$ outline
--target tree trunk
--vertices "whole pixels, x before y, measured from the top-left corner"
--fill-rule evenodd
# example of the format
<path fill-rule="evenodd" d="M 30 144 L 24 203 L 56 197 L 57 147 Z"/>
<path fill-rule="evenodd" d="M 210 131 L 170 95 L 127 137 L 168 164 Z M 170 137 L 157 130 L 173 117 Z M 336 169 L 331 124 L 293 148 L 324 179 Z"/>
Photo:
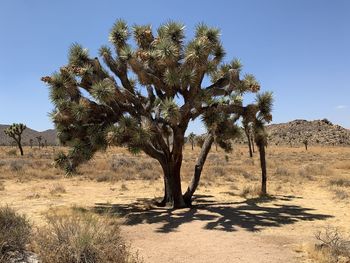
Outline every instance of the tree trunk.
<path fill-rule="evenodd" d="M 255 144 L 254 140 L 254 136 L 249 136 L 251 137 L 251 141 L 252 149 L 253 153 L 255 153 L 255 147 L 254 142 Z"/>
<path fill-rule="evenodd" d="M 191 142 L 192 150 L 193 152 L 194 148 L 194 142 Z"/>
<path fill-rule="evenodd" d="M 247 129 L 245 129 L 246 136 L 247 136 L 249 151 L 249 155 L 252 159 L 253 155 L 251 141 L 251 140 L 250 136 L 251 137 L 249 133 L 249 130 Z"/>
<path fill-rule="evenodd" d="M 182 161 L 182 156 L 178 156 L 175 160 L 173 159 L 167 162 L 162 162 L 161 164 L 163 169 L 164 177 L 164 193 L 163 200 L 157 206 L 169 206 L 175 208 L 173 209 L 186 207 L 182 194 L 181 185 L 181 177 L 180 173 Z"/>
<path fill-rule="evenodd" d="M 20 152 L 21 156 L 23 156 L 24 155 L 22 146 L 20 141 L 19 140 L 18 145 Z"/>
<path fill-rule="evenodd" d="M 202 170 L 208 154 L 213 143 L 214 139 L 212 135 L 208 135 L 204 142 L 194 170 L 194 174 L 185 194 L 184 195 L 184 200 L 187 206 L 191 206 L 192 198 L 193 195 L 198 186 L 199 183 Z"/>
<path fill-rule="evenodd" d="M 266 163 L 265 152 L 265 148 L 264 144 L 260 143 L 258 146 L 260 157 L 261 172 L 262 176 L 261 194 L 262 195 L 267 195 L 267 178 Z"/>
<path fill-rule="evenodd" d="M 179 157 L 178 155 L 173 165 L 173 171 L 172 175 L 173 181 L 172 189 L 173 203 L 173 208 L 181 208 L 186 207 L 186 205 L 183 198 L 181 186 L 181 174 L 180 176 L 181 171 L 182 157 L 182 153 Z"/>

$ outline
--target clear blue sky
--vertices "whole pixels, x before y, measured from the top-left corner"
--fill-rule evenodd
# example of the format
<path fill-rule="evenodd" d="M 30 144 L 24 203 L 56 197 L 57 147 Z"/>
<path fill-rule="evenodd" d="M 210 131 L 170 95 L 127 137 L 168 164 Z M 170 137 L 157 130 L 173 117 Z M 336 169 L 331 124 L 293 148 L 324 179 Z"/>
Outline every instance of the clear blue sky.
<path fill-rule="evenodd" d="M 54 127 L 46 115 L 52 108 L 46 87 L 40 80 L 40 76 L 49 75 L 67 62 L 67 50 L 72 42 L 79 42 L 89 49 L 92 55 L 96 54 L 99 47 L 108 42 L 108 33 L 116 18 L 123 18 L 131 24 L 142 24 L 151 23 L 154 27 L 170 19 L 180 21 L 186 24 L 187 33 L 191 35 L 196 24 L 202 22 L 221 28 L 222 40 L 227 53 L 228 60 L 234 57 L 240 58 L 245 66 L 243 71 L 255 74 L 264 89 L 273 91 L 275 97 L 274 122 L 284 122 L 298 118 L 309 119 L 327 118 L 350 129 L 350 0 L 286 0 L 198 1 L 181 0 L 171 1 L 160 0 L 144 1 L 104 1 L 85 1 L 63 0 L 58 1 L 36 0 L 0 0 L 0 124 L 22 122 L 35 129 L 42 130 Z M 201 132 L 200 126 L 196 124 L 190 128 L 196 132 Z"/>

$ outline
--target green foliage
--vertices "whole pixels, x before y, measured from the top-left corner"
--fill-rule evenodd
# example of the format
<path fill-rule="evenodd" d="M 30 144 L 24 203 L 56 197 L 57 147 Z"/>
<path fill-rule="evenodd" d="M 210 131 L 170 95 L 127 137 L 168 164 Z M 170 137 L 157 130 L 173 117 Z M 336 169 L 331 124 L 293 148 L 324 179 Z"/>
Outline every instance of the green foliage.
<path fill-rule="evenodd" d="M 125 21 L 121 19 L 120 19 L 116 21 L 116 22 L 113 26 L 110 32 L 109 38 L 110 42 L 114 44 L 117 48 L 123 47 L 130 36 L 130 33 L 127 25 Z"/>
<path fill-rule="evenodd" d="M 167 38 L 160 38 L 158 42 L 154 45 L 155 50 L 154 53 L 155 59 L 157 59 L 159 64 L 168 65 L 170 65 L 178 60 L 179 56 L 179 50 L 173 42 Z"/>
<path fill-rule="evenodd" d="M 4 133 L 10 137 L 16 140 L 20 139 L 21 135 L 26 128 L 26 125 L 25 125 L 21 123 L 13 123 L 11 126 L 4 130 Z"/>
<path fill-rule="evenodd" d="M 114 84 L 108 79 L 103 79 L 103 80 L 96 83 L 92 85 L 91 90 L 91 94 L 95 99 L 101 103 L 107 104 L 115 100 L 115 96 L 116 90 Z"/>
<path fill-rule="evenodd" d="M 84 48 L 79 44 L 77 43 L 73 43 L 70 48 L 69 51 L 68 57 L 69 63 L 70 65 L 79 67 L 84 66 L 84 64 L 89 62 L 89 55 L 88 50 Z"/>
<path fill-rule="evenodd" d="M 185 27 L 182 23 L 174 22 L 175 21 L 170 21 L 162 25 L 158 28 L 158 34 L 159 38 L 164 39 L 166 39 L 176 44 L 178 44 L 182 43 L 182 42 L 185 37 L 184 31 Z"/>
<path fill-rule="evenodd" d="M 161 104 L 160 106 L 163 118 L 173 125 L 176 125 L 180 120 L 181 116 L 178 105 L 177 105 L 175 101 L 171 99 L 165 99 Z"/>
<path fill-rule="evenodd" d="M 265 120 L 263 121 L 270 122 L 272 119 L 272 115 L 271 115 L 273 104 L 273 97 L 271 92 L 265 92 L 263 93 L 257 94 L 257 96 L 256 100 L 259 110 L 258 118 L 259 116 L 259 118 Z"/>

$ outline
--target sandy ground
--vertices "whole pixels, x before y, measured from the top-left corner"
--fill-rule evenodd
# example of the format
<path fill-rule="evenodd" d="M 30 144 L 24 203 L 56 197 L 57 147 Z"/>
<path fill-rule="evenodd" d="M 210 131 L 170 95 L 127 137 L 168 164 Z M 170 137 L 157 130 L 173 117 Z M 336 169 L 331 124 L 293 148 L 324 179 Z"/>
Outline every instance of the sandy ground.
<path fill-rule="evenodd" d="M 318 228 L 328 225 L 350 225 L 349 215 L 350 211 L 348 204 L 341 202 L 335 203 L 327 190 L 310 185 L 303 188 L 298 195 L 277 195 L 270 199 L 263 200 L 255 199 L 247 199 L 227 194 L 225 186 L 214 188 L 214 190 L 203 189 L 198 191 L 193 209 L 184 209 L 175 211 L 147 206 L 149 200 L 142 197 L 151 196 L 155 189 L 149 184 L 145 186 L 139 182 L 129 182 L 126 186 L 129 190 L 123 190 L 115 184 L 90 182 L 73 179 L 61 179 L 51 185 L 46 182 L 15 183 L 10 181 L 5 184 L 6 192 L 0 192 L 2 204 L 7 204 L 28 215 L 30 219 L 38 224 L 43 223 L 43 218 L 48 208 L 74 206 L 92 208 L 100 212 L 106 211 L 120 215 L 125 216 L 122 231 L 133 247 L 147 262 L 277 262 L 306 262 L 306 257 L 302 250 L 303 245 L 314 241 L 313 236 Z M 53 197 L 45 192 L 58 183 L 66 188 L 66 193 Z"/>
<path fill-rule="evenodd" d="M 293 177 L 296 173 L 289 175 L 287 181 L 273 177 L 268 186 L 273 194 L 271 198 L 265 199 L 242 197 L 238 194 L 243 187 L 242 182 L 230 180 L 230 172 L 224 179 L 210 184 L 206 182 L 200 186 L 196 194 L 192 209 L 173 210 L 154 207 L 150 204 L 153 198 L 159 196 L 162 191 L 162 180 L 137 180 L 97 182 L 85 177 L 65 178 L 61 177 L 45 180 L 32 178 L 22 181 L 7 177 L 1 181 L 5 189 L 0 191 L 0 205 L 6 204 L 27 215 L 35 225 L 45 224 L 45 216 L 49 210 L 72 208 L 70 207 L 87 208 L 99 213 L 117 214 L 122 223 L 122 231 L 125 237 L 131 244 L 133 249 L 143 257 L 146 263 L 183 262 L 203 263 L 208 262 L 247 262 L 251 263 L 314 262 L 307 258 L 306 247 L 315 243 L 315 232 L 328 225 L 340 227 L 350 232 L 349 199 L 340 200 L 334 199 L 334 194 L 320 176 L 309 180 L 301 180 Z M 310 163 L 334 156 L 334 168 L 332 177 L 350 178 L 350 170 L 347 165 L 350 157 L 350 148 L 338 155 L 336 150 L 329 150 L 325 156 L 318 156 L 320 151 L 307 153 L 306 157 L 300 157 L 300 153 L 293 153 L 296 157 L 292 159 L 276 153 L 278 157 L 270 156 L 272 165 L 289 159 L 290 171 L 300 168 L 298 162 L 303 158 Z M 55 192 L 56 187 L 65 190 Z M 247 170 L 250 164 L 246 164 L 243 168 Z M 259 182 L 252 179 L 249 184 Z"/>

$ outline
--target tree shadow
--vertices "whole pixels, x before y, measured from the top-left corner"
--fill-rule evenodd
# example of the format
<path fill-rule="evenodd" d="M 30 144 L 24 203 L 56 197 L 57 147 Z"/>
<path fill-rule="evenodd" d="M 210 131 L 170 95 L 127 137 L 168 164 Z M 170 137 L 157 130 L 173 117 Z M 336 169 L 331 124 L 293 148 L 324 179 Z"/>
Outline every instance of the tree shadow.
<path fill-rule="evenodd" d="M 130 204 L 115 204 L 97 203 L 93 209 L 97 213 L 105 213 L 125 217 L 124 225 L 133 225 L 145 223 L 150 224 L 160 223 L 160 225 L 156 232 L 168 233 L 177 230 L 180 225 L 196 221 L 201 221 L 205 223 L 203 228 L 209 230 L 218 230 L 231 232 L 236 230 L 242 228 L 248 231 L 259 231 L 265 228 L 272 227 L 278 227 L 289 224 L 293 224 L 299 221 L 305 221 L 324 220 L 333 216 L 330 215 L 313 213 L 314 209 L 286 203 L 302 197 L 290 196 L 279 196 L 249 199 L 239 202 L 216 202 L 211 195 L 196 195 L 194 198 L 194 206 L 191 208 L 177 210 L 155 207 L 150 204 L 155 200 L 149 199 L 139 199 L 135 202 Z"/>

